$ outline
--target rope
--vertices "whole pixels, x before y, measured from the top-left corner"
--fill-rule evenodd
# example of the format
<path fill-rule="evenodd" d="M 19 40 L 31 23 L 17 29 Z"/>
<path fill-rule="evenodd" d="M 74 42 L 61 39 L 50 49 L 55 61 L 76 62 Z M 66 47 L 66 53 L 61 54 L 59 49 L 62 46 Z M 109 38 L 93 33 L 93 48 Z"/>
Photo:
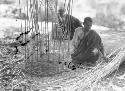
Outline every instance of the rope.
<path fill-rule="evenodd" d="M 36 13 L 37 21 L 38 19 L 38 1 L 36 0 Z M 38 21 L 37 22 L 36 26 L 37 26 L 36 32 L 38 33 L 39 28 Z M 37 51 L 36 56 L 38 62 L 38 45 L 37 47 Z M 37 37 L 37 44 L 38 42 L 38 35 Z"/>

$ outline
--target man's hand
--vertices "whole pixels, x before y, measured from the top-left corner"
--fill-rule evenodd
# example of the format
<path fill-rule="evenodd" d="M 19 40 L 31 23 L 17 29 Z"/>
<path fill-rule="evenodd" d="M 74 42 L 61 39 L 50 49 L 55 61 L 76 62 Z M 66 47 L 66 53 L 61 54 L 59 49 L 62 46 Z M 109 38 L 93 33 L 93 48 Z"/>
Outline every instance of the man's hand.
<path fill-rule="evenodd" d="M 110 58 L 108 58 L 105 56 L 101 57 L 103 58 L 103 61 L 104 59 L 107 64 L 110 60 L 108 59 Z"/>

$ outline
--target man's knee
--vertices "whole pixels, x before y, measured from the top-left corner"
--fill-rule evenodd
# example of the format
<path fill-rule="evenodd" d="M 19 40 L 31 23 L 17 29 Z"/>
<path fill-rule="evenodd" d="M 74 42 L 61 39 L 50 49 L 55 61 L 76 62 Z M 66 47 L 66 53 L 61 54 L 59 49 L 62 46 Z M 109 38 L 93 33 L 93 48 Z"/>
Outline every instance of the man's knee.
<path fill-rule="evenodd" d="M 82 64 L 82 62 L 78 60 L 72 60 L 72 63 L 76 66 L 78 66 Z"/>

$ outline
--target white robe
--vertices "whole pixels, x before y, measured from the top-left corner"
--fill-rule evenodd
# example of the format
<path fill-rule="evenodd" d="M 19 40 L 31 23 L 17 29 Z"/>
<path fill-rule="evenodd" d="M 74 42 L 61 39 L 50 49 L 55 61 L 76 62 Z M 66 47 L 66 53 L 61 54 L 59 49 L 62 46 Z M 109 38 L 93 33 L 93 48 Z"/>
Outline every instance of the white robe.
<path fill-rule="evenodd" d="M 75 49 L 76 49 L 81 39 L 83 38 L 84 34 L 83 27 L 78 27 L 77 29 L 76 27 L 73 38 L 71 42 L 71 53 L 73 53 Z"/>

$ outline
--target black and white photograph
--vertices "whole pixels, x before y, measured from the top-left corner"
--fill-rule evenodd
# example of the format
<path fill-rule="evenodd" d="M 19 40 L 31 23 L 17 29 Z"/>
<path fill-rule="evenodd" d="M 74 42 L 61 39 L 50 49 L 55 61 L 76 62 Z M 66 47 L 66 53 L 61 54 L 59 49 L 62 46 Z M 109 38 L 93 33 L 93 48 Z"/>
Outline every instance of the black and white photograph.
<path fill-rule="evenodd" d="M 125 91 L 125 0 L 0 0 L 0 91 Z"/>

